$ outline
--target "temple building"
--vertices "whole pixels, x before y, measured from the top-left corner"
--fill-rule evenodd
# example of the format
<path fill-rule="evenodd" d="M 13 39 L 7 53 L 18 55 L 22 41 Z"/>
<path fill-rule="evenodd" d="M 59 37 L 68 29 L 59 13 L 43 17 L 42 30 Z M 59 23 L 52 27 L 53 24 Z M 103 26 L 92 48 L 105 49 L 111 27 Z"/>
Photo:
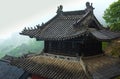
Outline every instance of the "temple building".
<path fill-rule="evenodd" d="M 63 7 L 64 6 L 60 5 L 57 10 L 57 14 L 51 19 L 47 22 L 40 25 L 36 25 L 36 27 L 32 28 L 26 28 L 19 34 L 28 36 L 31 38 L 36 38 L 37 41 L 44 41 L 44 48 L 40 55 L 38 55 L 21 59 L 12 60 L 11 64 L 19 67 L 22 68 L 28 72 L 31 73 L 31 78 L 34 79 L 109 79 L 114 77 L 120 75 L 120 63 L 119 65 L 120 60 L 106 55 L 104 51 L 102 49 L 102 42 L 107 42 L 115 39 L 120 38 L 120 33 L 113 32 L 104 28 L 99 22 L 95 16 L 93 11 L 94 9 L 92 5 L 88 2 L 86 2 L 86 6 L 85 10 L 71 11 L 63 11 Z"/>

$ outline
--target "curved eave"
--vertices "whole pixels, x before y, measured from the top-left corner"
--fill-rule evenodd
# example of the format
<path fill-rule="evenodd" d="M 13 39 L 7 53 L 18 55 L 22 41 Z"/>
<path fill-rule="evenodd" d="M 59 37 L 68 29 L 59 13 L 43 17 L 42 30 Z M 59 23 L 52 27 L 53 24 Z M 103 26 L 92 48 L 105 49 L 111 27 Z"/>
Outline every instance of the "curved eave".
<path fill-rule="evenodd" d="M 104 29 L 104 28 L 101 24 L 97 19 L 95 16 L 96 15 L 93 15 L 93 19 L 96 23 L 99 28 L 100 29 Z"/>
<path fill-rule="evenodd" d="M 97 39 L 101 41 L 110 41 L 115 39 L 120 38 L 120 33 L 118 33 L 106 30 L 94 30 L 96 29 L 90 31 L 90 33 Z"/>
<path fill-rule="evenodd" d="M 38 40 L 56 40 L 54 41 L 66 40 L 73 39 L 81 36 L 85 34 L 85 32 L 75 35 L 68 36 L 64 37 L 55 37 L 51 38 L 47 37 L 49 38 L 45 37 L 47 38 L 43 37 L 34 37 Z"/>
<path fill-rule="evenodd" d="M 110 42 L 108 41 L 114 40 L 120 38 L 120 37 L 111 38 L 105 39 L 98 38 L 96 37 L 99 41 Z"/>

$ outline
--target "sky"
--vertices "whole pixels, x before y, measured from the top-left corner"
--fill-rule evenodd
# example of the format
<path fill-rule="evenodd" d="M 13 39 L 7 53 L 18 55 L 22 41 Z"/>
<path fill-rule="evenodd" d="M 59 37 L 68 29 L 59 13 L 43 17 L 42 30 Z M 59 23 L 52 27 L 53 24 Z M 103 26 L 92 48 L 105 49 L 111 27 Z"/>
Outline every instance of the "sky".
<path fill-rule="evenodd" d="M 102 17 L 104 12 L 106 8 L 108 8 L 110 4 L 118 0 L 0 0 L 0 39 L 5 39 L 9 37 L 15 32 L 21 32 L 24 27 L 33 27 L 38 24 L 41 24 L 43 22 L 45 23 L 47 21 L 51 18 L 56 15 L 57 8 L 59 5 L 63 5 L 63 11 L 82 10 L 84 10 L 86 8 L 85 3 L 88 1 L 92 3 L 93 3 L 93 7 L 95 8 L 94 12 L 97 18 L 100 18 L 97 20 L 103 20 Z"/>

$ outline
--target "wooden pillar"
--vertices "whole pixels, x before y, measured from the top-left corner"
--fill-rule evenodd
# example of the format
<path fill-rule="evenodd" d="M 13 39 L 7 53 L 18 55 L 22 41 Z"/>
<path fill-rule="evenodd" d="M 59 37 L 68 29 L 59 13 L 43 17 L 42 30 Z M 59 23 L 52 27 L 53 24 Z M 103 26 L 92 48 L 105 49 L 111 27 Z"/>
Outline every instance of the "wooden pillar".
<path fill-rule="evenodd" d="M 75 47 L 74 43 L 76 42 L 72 41 L 72 49 L 76 48 Z"/>
<path fill-rule="evenodd" d="M 48 51 L 48 44 L 49 46 L 48 41 L 44 41 L 44 52 L 47 53 Z"/>
<path fill-rule="evenodd" d="M 49 45 L 48 43 L 49 47 L 48 49 L 50 53 L 51 51 L 51 41 L 49 41 Z"/>

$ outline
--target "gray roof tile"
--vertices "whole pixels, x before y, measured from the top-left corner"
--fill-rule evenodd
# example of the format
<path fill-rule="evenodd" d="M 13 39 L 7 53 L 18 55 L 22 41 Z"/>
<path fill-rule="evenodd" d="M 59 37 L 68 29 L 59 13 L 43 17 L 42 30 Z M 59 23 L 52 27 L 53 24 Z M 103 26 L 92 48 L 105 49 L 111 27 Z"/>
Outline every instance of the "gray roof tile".
<path fill-rule="evenodd" d="M 22 76 L 25 71 L 20 68 L 18 68 L 14 66 L 12 66 L 7 62 L 0 61 L 0 79 L 18 79 Z"/>

